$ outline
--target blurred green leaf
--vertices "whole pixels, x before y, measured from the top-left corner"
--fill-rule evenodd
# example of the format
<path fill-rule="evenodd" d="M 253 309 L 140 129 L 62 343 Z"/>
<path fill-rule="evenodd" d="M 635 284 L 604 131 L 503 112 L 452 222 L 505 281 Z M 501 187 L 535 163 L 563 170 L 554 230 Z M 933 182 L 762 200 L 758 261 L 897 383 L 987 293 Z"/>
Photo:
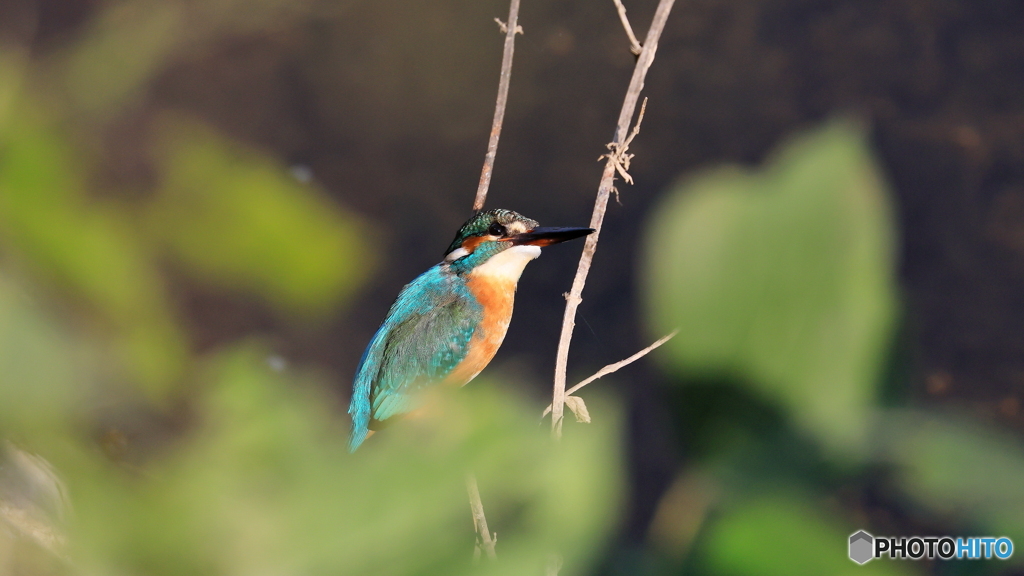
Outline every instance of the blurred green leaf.
<path fill-rule="evenodd" d="M 774 495 L 737 503 L 725 510 L 712 522 L 704 536 L 703 555 L 712 573 L 748 576 L 779 576 L 862 575 L 905 575 L 917 573 L 913 565 L 886 561 L 871 561 L 861 566 L 849 559 L 848 537 L 860 527 L 844 526 L 817 510 L 807 507 L 807 495 L 793 497 Z"/>
<path fill-rule="evenodd" d="M 310 315 L 327 311 L 346 298 L 373 271 L 373 253 L 356 218 L 331 201 L 316 187 L 299 183 L 273 160 L 225 139 L 198 124 L 179 117 L 162 122 L 164 183 L 149 211 L 149 228 L 169 249 L 187 273 L 214 286 L 252 293 L 264 297 L 281 312 Z"/>
<path fill-rule="evenodd" d="M 79 39 L 69 46 L 64 62 L 69 101 L 85 112 L 103 115 L 129 104 L 159 72 L 183 57 L 208 50 L 210 44 L 228 36 L 257 33 L 265 35 L 276 29 L 288 28 L 309 15 L 315 3 L 311 0 L 206 0 L 198 2 L 168 2 L 157 0 L 126 0 L 102 4 L 91 21 L 85 25 Z"/>
<path fill-rule="evenodd" d="M 878 431 L 879 457 L 896 465 L 896 477 L 905 496 L 933 513 L 960 518 L 970 524 L 978 524 L 993 534 L 1010 536 L 1015 542 L 1024 542 L 1024 449 L 1020 440 L 965 420 L 913 412 L 889 412 L 881 421 Z"/>
<path fill-rule="evenodd" d="M 0 46 L 0 130 L 3 129 L 7 114 L 18 92 L 27 66 L 28 56 L 25 50 L 21 50 L 7 46 Z"/>
<path fill-rule="evenodd" d="M 131 377 L 151 393 L 162 393 L 179 374 L 186 351 L 183 337 L 171 317 L 160 278 L 145 247 L 134 234 L 131 215 L 120 207 L 101 203 L 88 198 L 83 189 L 84 174 L 64 136 L 47 122 L 43 111 L 23 98 L 16 103 L 5 130 L 0 135 L 0 241 L 11 247 L 30 270 L 49 281 L 61 292 L 86 302 L 102 323 L 113 328 L 112 335 Z"/>
<path fill-rule="evenodd" d="M 6 275 L 0 277 L 0 399 L 0 438 L 24 438 L 66 430 L 70 424 L 69 414 L 84 399 L 89 377 L 84 369 L 82 349 L 62 328 L 44 313 L 23 288 Z"/>
<path fill-rule="evenodd" d="M 434 416 L 398 423 L 375 435 L 353 456 L 346 451 L 347 420 L 335 418 L 331 402 L 306 383 L 267 371 L 259 351 L 248 347 L 213 358 L 204 378 L 210 384 L 200 410 L 201 429 L 164 458 L 155 459 L 133 476 L 87 459 L 69 478 L 70 491 L 76 496 L 75 557 L 87 574 L 375 574 L 540 574 L 548 553 L 559 551 L 566 559 L 565 575 L 583 573 L 616 516 L 620 479 L 615 409 L 603 407 L 603 422 L 555 447 L 536 423 L 536 410 L 494 387 L 475 384 L 471 390 L 446 390 L 427 404 Z M 498 533 L 498 564 L 472 567 L 474 532 L 464 480 L 468 469 L 476 472 L 491 529 Z"/>
<path fill-rule="evenodd" d="M 679 326 L 680 335 L 666 344 L 660 357 L 686 375 L 724 373 L 737 377 L 787 409 L 800 426 L 814 433 L 831 448 L 862 448 L 869 409 L 875 399 L 880 360 L 889 338 L 894 306 L 893 267 L 893 223 L 885 187 L 862 131 L 848 122 L 835 122 L 784 145 L 764 167 L 753 172 L 739 167 L 721 167 L 679 182 L 656 211 L 647 240 L 646 281 L 648 317 L 659 334 Z"/>
<path fill-rule="evenodd" d="M 187 25 L 182 2 L 136 1 L 108 3 L 86 27 L 82 38 L 74 44 L 67 63 L 67 76 L 70 94 L 81 108 L 91 111 L 126 104 L 126 100 L 137 94 L 168 59 L 182 38 L 182 29 Z"/>

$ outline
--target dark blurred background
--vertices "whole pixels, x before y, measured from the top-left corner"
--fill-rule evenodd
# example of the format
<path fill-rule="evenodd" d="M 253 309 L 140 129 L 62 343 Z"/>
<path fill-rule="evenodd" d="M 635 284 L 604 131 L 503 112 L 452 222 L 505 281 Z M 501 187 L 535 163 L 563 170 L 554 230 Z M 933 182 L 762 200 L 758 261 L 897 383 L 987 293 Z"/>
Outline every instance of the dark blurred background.
<path fill-rule="evenodd" d="M 168 244 L 155 267 L 187 354 L 202 355 L 244 338 L 259 336 L 277 361 L 322 373 L 338 415 L 344 411 L 356 361 L 400 288 L 436 261 L 470 211 L 492 114 L 503 40 L 493 19 L 506 17 L 508 4 L 498 1 L 193 1 L 3 0 L 0 4 L 0 40 L 27 99 L 36 101 L 84 160 L 83 199 L 123 207 L 147 244 Z M 1024 5 L 1017 1 L 831 0 L 679 1 L 672 12 L 643 93 L 650 100 L 630 172 L 636 185 L 618 184 L 580 310 L 569 362 L 571 382 L 642 348 L 662 334 L 646 320 L 643 291 L 644 240 L 677 178 L 724 162 L 756 167 L 793 134 L 806 132 L 837 116 L 856 118 L 877 160 L 895 215 L 896 310 L 886 336 L 879 405 L 952 412 L 1013 437 L 1024 430 Z M 779 453 L 753 452 L 801 479 L 858 526 L 892 534 L 945 533 L 966 526 L 944 513 L 910 506 L 886 490 L 886 472 L 870 465 L 851 474 L 786 424 L 786 413 L 729 374 L 672 371 L 646 358 L 602 384 L 624 403 L 625 505 L 595 571 L 612 575 L 727 569 L 658 552 L 651 544 L 652 525 L 670 487 L 696 482 L 689 473 L 737 431 L 766 439 Z M 605 151 L 635 61 L 611 2 L 523 1 L 509 101 L 487 206 L 514 209 L 547 225 L 583 225 L 588 221 Z M 324 295 L 274 300 L 219 276 L 216 256 L 205 264 L 174 219 L 154 211 L 170 186 L 161 159 L 200 148 L 194 133 L 210 133 L 283 166 L 298 185 L 316 187 L 360 240 L 338 278 L 325 279 Z M 541 405 L 549 391 L 561 315 L 579 245 L 550 248 L 524 272 L 508 337 L 490 370 Z M 111 415 L 114 438 L 99 441 L 124 453 L 145 452 L 191 426 L 187 400 L 151 419 Z M 46 292 L 70 317 L 90 316 L 89 306 L 57 279 Z M 657 2 L 638 0 L 626 3 L 633 26 L 643 37 Z M 14 240 L 5 245 L 4 259 L 24 263 L 29 278 L 50 278 Z M 253 283 L 274 293 L 277 273 L 271 269 Z M 199 168 L 180 179 L 195 189 L 204 179 Z M 912 568 L 959 575 L 936 563 Z M 305 242 L 335 241 L 312 233 Z"/>

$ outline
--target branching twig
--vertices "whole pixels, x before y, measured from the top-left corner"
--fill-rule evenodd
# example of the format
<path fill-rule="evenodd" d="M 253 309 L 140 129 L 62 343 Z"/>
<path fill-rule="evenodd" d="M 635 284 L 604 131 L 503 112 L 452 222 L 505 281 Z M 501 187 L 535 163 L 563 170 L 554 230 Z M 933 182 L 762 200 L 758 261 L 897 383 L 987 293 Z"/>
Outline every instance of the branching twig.
<path fill-rule="evenodd" d="M 516 33 L 522 33 L 522 29 L 518 24 L 518 15 L 520 0 L 510 0 L 510 9 L 507 24 L 497 20 L 505 33 L 504 49 L 495 110 L 486 155 L 473 206 L 474 210 L 478 211 L 482 209 L 485 201 L 491 179 L 499 138 L 508 97 L 514 49 L 514 41 Z"/>
<path fill-rule="evenodd" d="M 648 99 L 646 97 L 643 102 L 635 125 L 629 136 L 620 144 L 615 142 L 611 142 L 605 145 L 611 151 L 598 157 L 598 161 L 607 160 L 613 163 L 616 171 L 622 178 L 626 182 L 630 184 L 634 183 L 632 178 L 628 171 L 630 167 L 630 162 L 635 155 L 627 153 L 630 144 L 639 132 L 645 112 Z M 617 190 L 612 189 L 617 193 Z"/>
<path fill-rule="evenodd" d="M 499 18 L 495 17 L 494 21 L 498 24 L 500 32 L 507 35 L 508 30 L 508 26 L 506 22 L 503 21 Z M 515 30 L 516 34 L 524 34 L 523 28 L 521 26 L 517 25 Z"/>
<path fill-rule="evenodd" d="M 561 437 L 565 392 L 565 383 L 568 353 L 578 307 L 582 301 L 581 295 L 593 259 L 616 172 L 615 162 L 610 157 L 606 162 L 597 194 L 590 224 L 596 231 L 587 237 L 570 293 L 567 298 L 556 361 L 552 407 L 552 434 L 557 438 Z M 621 146 L 629 130 L 630 121 L 633 116 L 646 74 L 653 61 L 660 36 L 675 0 L 660 0 L 636 65 L 626 94 L 612 141 L 617 146 Z"/>
<path fill-rule="evenodd" d="M 630 50 L 634 55 L 638 56 L 641 54 L 642 48 L 633 31 L 626 14 L 626 9 L 620 0 L 613 0 L 616 6 L 620 18 L 630 42 Z"/>
<path fill-rule="evenodd" d="M 636 361 L 662 345 L 680 332 L 676 329 L 642 350 L 623 360 L 612 364 L 606 365 L 591 376 L 565 391 L 565 396 L 569 396 L 583 387 L 596 380 L 606 375 L 613 373 L 626 366 Z M 552 407 L 550 404 L 542 414 L 541 419 L 552 411 Z"/>
<path fill-rule="evenodd" d="M 476 478 L 474 474 L 467 474 L 466 481 L 473 518 L 474 526 L 478 536 L 477 550 L 482 548 L 489 559 L 496 560 L 495 543 L 495 535 L 492 535 L 488 528 Z"/>

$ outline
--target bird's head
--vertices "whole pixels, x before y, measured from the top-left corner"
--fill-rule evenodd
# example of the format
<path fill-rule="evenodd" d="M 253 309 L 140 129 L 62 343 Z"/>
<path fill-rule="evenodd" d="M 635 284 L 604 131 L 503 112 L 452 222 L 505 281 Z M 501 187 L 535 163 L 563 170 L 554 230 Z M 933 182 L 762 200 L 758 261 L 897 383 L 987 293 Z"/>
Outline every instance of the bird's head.
<path fill-rule="evenodd" d="M 458 273 L 470 272 L 503 276 L 517 281 L 525 264 L 539 256 L 541 247 L 588 235 L 595 231 L 590 228 L 568 228 L 540 227 L 538 222 L 507 209 L 494 209 L 476 213 L 459 230 L 445 253 L 445 261 Z"/>

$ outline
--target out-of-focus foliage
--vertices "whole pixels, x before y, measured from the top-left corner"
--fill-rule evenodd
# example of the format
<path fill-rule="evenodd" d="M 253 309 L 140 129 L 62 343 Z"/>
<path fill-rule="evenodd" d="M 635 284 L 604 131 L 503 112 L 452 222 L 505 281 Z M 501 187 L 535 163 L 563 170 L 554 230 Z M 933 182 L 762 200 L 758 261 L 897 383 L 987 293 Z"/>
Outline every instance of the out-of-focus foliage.
<path fill-rule="evenodd" d="M 91 574 L 248 574 L 266 572 L 369 574 L 480 573 L 472 563 L 473 535 L 464 482 L 466 470 L 474 470 L 482 486 L 491 529 L 501 535 L 501 561 L 483 571 L 496 574 L 540 573 L 550 554 L 558 552 L 567 562 L 566 574 L 584 573 L 617 513 L 620 486 L 615 409 L 604 406 L 602 422 L 554 447 L 536 424 L 536 408 L 486 382 L 457 394 L 445 390 L 430 403 L 433 416 L 393 426 L 351 456 L 346 449 L 347 422 L 321 388 L 308 378 L 276 374 L 266 366 L 264 350 L 249 344 L 201 360 L 196 380 L 202 388 L 194 416 L 195 430 L 140 464 L 115 464 L 72 433 L 46 451 L 67 483 L 73 512 L 65 524 L 52 515 L 48 520 L 68 535 L 69 547 L 54 550 L 74 564 L 54 573 Z M 74 377 L 50 370 L 26 382 L 46 398 L 25 400 L 4 386 L 4 433 L 33 442 L 39 435 L 36 422 L 23 423 L 29 409 L 52 415 L 56 421 L 83 418 L 64 388 Z M 37 558 L 29 516 L 6 517 L 12 510 L 23 511 L 13 499 L 5 499 L 3 519 L 17 529 L 16 558 Z M 16 326 L 30 335 L 49 330 L 40 318 L 32 318 Z M 61 348 L 52 346 L 47 351 L 63 361 Z M 3 298 L 4 313 L 15 307 Z"/>
<path fill-rule="evenodd" d="M 75 342 L 53 319 L 47 316 L 22 288 L 5 276 L 0 276 L 0 394 L 4 400 L 0 404 L 0 437 L 10 438 L 13 433 L 40 435 L 67 428 L 69 415 L 85 399 L 90 376 L 82 369 L 80 343 Z"/>
<path fill-rule="evenodd" d="M 194 2 L 136 0 L 128 2 L 115 2 L 106 4 L 95 19 L 88 25 L 78 41 L 71 45 L 61 62 L 69 98 L 76 107 L 91 114 L 107 114 L 130 103 L 154 76 L 171 60 L 207 47 L 211 43 L 226 36 L 286 26 L 302 16 L 308 16 L 314 3 L 310 0 L 283 1 L 279 0 L 213 0 Z"/>
<path fill-rule="evenodd" d="M 1020 441 L 965 419 L 926 413 L 907 413 L 898 411 L 886 415 L 880 422 L 877 451 L 880 459 L 898 466 L 897 480 L 902 494 L 911 501 L 935 514 L 958 517 L 985 527 L 990 533 L 1009 536 L 1017 543 L 1024 542 L 1024 451 Z"/>
<path fill-rule="evenodd" d="M 491 528 L 499 534 L 501 560 L 492 573 L 510 574 L 539 573 L 549 552 L 559 551 L 579 574 L 615 515 L 618 486 L 615 428 L 613 421 L 554 449 L 536 423 L 536 410 L 492 386 L 480 385 L 459 395 L 443 394 L 432 405 L 440 416 L 393 426 L 351 456 L 346 451 L 347 422 L 337 416 L 337 408 L 310 383 L 272 373 L 261 360 L 265 355 L 250 347 L 225 352 L 206 362 L 200 380 L 210 385 L 198 409 L 199 429 L 138 474 L 128 474 L 93 460 L 70 466 L 70 490 L 76 497 L 76 516 L 70 536 L 85 573 L 199 574 L 308 573 L 357 574 L 455 574 L 472 572 L 473 534 L 465 487 L 466 470 L 477 471 Z"/>
<path fill-rule="evenodd" d="M 816 509 L 808 505 L 808 494 L 784 495 L 777 494 L 736 502 L 715 518 L 704 536 L 703 560 L 714 573 L 765 576 L 780 574 L 795 576 L 843 575 L 866 574 L 874 576 L 912 574 L 912 569 L 905 564 L 871 562 L 865 565 L 856 565 L 848 559 L 846 545 L 848 535 L 858 529 L 825 514 L 819 505 Z"/>
<path fill-rule="evenodd" d="M 147 245 L 134 236 L 132 213 L 123 206 L 90 200 L 85 187 L 87 174 L 79 156 L 48 119 L 43 107 L 31 104 L 32 96 L 24 95 L 15 101 L 8 113 L 0 141 L 0 238 L 15 257 L 32 271 L 88 305 L 106 327 L 114 332 L 114 341 L 129 373 L 151 393 L 162 393 L 182 371 L 186 344 L 169 311 L 161 280 Z"/>
<path fill-rule="evenodd" d="M 647 287 L 651 322 L 662 332 L 679 326 L 681 333 L 666 345 L 662 358 L 672 367 L 687 374 L 720 372 L 743 379 L 767 397 L 785 407 L 796 421 L 835 448 L 862 447 L 869 409 L 875 399 L 880 356 L 888 343 L 894 305 L 892 219 L 884 185 L 861 130 L 848 122 L 834 122 L 785 146 L 762 168 L 752 172 L 738 167 L 722 167 L 681 181 L 658 208 L 647 239 Z"/>
<path fill-rule="evenodd" d="M 353 218 L 328 201 L 315 186 L 301 184 L 271 160 L 231 142 L 198 125 L 178 117 L 167 117 L 162 123 L 164 182 L 147 214 L 149 231 L 168 247 L 184 271 L 211 285 L 244 290 L 264 297 L 282 311 L 301 314 L 319 313 L 336 306 L 369 276 L 376 258 L 363 238 L 364 229 Z"/>
<path fill-rule="evenodd" d="M 19 85 L 23 77 L 27 56 L 24 52 L 7 47 L 7 49 L 0 50 L 0 129 L 4 126 L 9 107 L 18 91 Z"/>
<path fill-rule="evenodd" d="M 0 83 L 0 215 L 0 575 L 170 574 L 541 574 L 554 553 L 564 560 L 563 574 L 582 574 L 592 565 L 618 514 L 622 491 L 617 408 L 600 400 L 602 419 L 556 446 L 536 423 L 540 411 L 511 390 L 481 381 L 466 389 L 440 391 L 424 419 L 394 424 L 349 455 L 343 401 L 326 392 L 339 384 L 319 366 L 282 368 L 259 340 L 238 341 L 201 354 L 193 350 L 165 284 L 168 273 L 185 275 L 203 289 L 265 301 L 284 318 L 328 317 L 346 303 L 372 270 L 375 258 L 363 224 L 312 186 L 295 181 L 280 163 L 182 115 L 164 115 L 152 132 L 153 190 L 113 195 L 96 189 L 94 158 L 83 148 L 74 127 L 30 81 L 20 94 L 10 73 Z M 474 529 L 465 485 L 469 470 L 477 476 L 491 530 L 499 535 L 500 563 L 474 564 Z M 117 103 L 149 68 L 154 54 L 142 53 L 96 102 Z M 147 50 L 160 52 L 167 30 L 146 28 L 123 32 L 134 39 L 156 34 Z M 16 69 L 0 57 L 0 75 Z"/>
<path fill-rule="evenodd" d="M 672 568 L 691 574 L 769 575 L 862 573 L 911 574 L 926 568 L 921 564 L 878 561 L 859 567 L 847 558 L 847 537 L 858 529 L 894 536 L 887 521 L 876 526 L 868 513 L 834 497 L 836 485 L 864 483 L 866 471 L 887 471 L 870 479 L 878 491 L 918 517 L 938 518 L 957 527 L 952 536 L 1001 535 L 1024 540 L 1024 494 L 1021 490 L 1024 462 L 1020 445 L 961 418 L 881 408 L 878 395 L 894 313 L 893 224 L 884 186 L 862 132 L 848 122 L 834 122 L 792 141 L 756 172 L 727 166 L 685 180 L 675 187 L 656 213 L 647 242 L 646 273 L 649 319 L 659 332 L 678 326 L 682 332 L 658 353 L 667 366 L 705 391 L 681 396 L 697 403 L 709 388 L 732 386 L 723 393 L 723 404 L 746 406 L 728 414 L 745 422 L 728 424 L 727 417 L 702 415 L 696 437 L 711 436 L 697 469 L 682 472 L 661 503 L 651 533 L 652 548 Z M 972 565 L 981 573 L 998 573 L 1006 564 Z M 684 559 L 665 548 L 673 543 L 688 550 Z"/>

